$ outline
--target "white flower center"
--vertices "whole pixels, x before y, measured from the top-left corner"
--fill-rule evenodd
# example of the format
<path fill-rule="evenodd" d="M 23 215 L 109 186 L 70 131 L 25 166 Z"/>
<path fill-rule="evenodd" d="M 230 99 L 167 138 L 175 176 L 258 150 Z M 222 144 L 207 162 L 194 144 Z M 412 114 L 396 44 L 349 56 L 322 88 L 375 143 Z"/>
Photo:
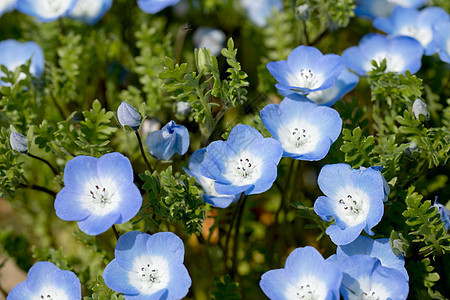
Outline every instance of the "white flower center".
<path fill-rule="evenodd" d="M 105 187 L 100 187 L 97 185 L 95 185 L 95 188 L 90 190 L 89 192 L 94 204 L 103 208 L 107 205 L 109 205 L 112 203 L 111 199 L 113 195 L 109 195 L 108 192 Z"/>
<path fill-rule="evenodd" d="M 54 286 L 46 286 L 42 287 L 38 294 L 40 296 L 36 299 L 45 300 L 55 300 L 66 299 L 70 298 L 66 295 L 65 291 Z"/>
<path fill-rule="evenodd" d="M 141 280 L 150 290 L 154 283 L 160 283 L 161 281 L 159 278 L 158 274 L 158 270 L 154 268 L 154 266 L 150 264 L 146 264 L 148 265 L 141 267 L 140 271 L 137 272 L 141 275 Z"/>
<path fill-rule="evenodd" d="M 230 159 L 226 162 L 227 169 L 224 176 L 235 185 L 240 186 L 251 184 L 256 182 L 260 178 L 261 174 L 261 168 L 262 162 L 257 157 L 253 157 L 252 153 L 243 152 Z"/>
<path fill-rule="evenodd" d="M 307 129 L 301 128 L 300 129 L 296 127 L 292 130 L 290 142 L 296 148 L 304 148 L 305 144 L 309 143 L 311 139 L 310 135 L 309 135 L 306 130 Z"/>
<path fill-rule="evenodd" d="M 300 278 L 295 284 L 289 284 L 286 289 L 284 293 L 285 299 L 318 300 L 326 299 L 326 296 L 328 291 L 328 287 L 321 281 L 316 277 L 311 275 Z"/>
<path fill-rule="evenodd" d="M 390 55 L 386 53 L 378 53 L 372 59 L 376 61 L 379 65 L 385 58 L 386 60 L 386 72 L 393 72 L 398 73 L 403 71 L 404 69 L 404 63 L 405 65 L 403 58 L 397 55 Z M 365 69 L 366 71 L 370 71 L 374 68 L 371 63 L 371 60 L 366 63 Z"/>
<path fill-rule="evenodd" d="M 162 289 L 166 288 L 170 280 L 170 275 L 168 269 L 168 264 L 166 260 L 162 257 L 151 257 L 146 255 L 136 258 L 133 265 L 133 271 L 128 272 L 128 276 L 130 284 L 139 290 L 141 294 L 146 295 L 150 295 Z"/>
<path fill-rule="evenodd" d="M 356 188 L 352 187 L 347 187 L 342 190 L 338 193 L 337 204 L 336 208 L 339 216 L 347 225 L 352 226 L 356 225 L 360 223 L 365 220 L 370 208 L 370 200 L 366 193 Z"/>
<path fill-rule="evenodd" d="M 408 26 L 401 28 L 401 29 L 399 33 L 402 35 L 409 36 L 415 39 L 421 43 L 423 47 L 426 47 L 431 41 L 433 36 L 432 32 L 430 28 L 418 28 L 415 26 Z"/>
<path fill-rule="evenodd" d="M 380 300 L 380 296 L 376 296 L 378 295 L 374 292 L 376 291 L 369 291 L 368 293 L 364 292 L 361 295 L 361 299 L 364 300 Z"/>
<path fill-rule="evenodd" d="M 301 69 L 299 73 L 297 75 L 297 85 L 300 87 L 313 89 L 319 87 L 323 81 L 323 79 L 312 71 L 311 69 Z"/>
<path fill-rule="evenodd" d="M 244 179 L 253 179 L 253 173 L 256 173 L 257 170 L 256 167 L 251 160 L 247 157 L 244 157 L 239 159 L 236 163 L 236 171 L 235 171 L 238 177 L 242 177 Z"/>
<path fill-rule="evenodd" d="M 94 17 L 98 14 L 102 7 L 102 1 L 100 0 L 78 0 L 77 4 L 76 5 L 72 11 L 70 12 L 70 16 L 77 17 Z"/>
<path fill-rule="evenodd" d="M 305 154 L 314 151 L 319 140 L 320 134 L 318 130 L 315 126 L 308 124 L 307 120 L 295 120 L 285 126 L 280 126 L 278 132 L 279 140 L 282 145 L 283 149 L 287 152 L 297 154 Z"/>
<path fill-rule="evenodd" d="M 109 178 L 101 177 L 103 178 L 96 178 L 89 182 L 87 182 L 80 196 L 79 200 L 82 206 L 88 210 L 93 214 L 103 216 L 117 209 L 123 197 L 117 187 L 113 179 Z"/>
<path fill-rule="evenodd" d="M 297 298 L 297 299 L 306 300 L 315 300 L 319 299 L 319 296 L 317 295 L 315 290 L 311 289 L 311 286 L 308 284 L 304 285 L 301 285 L 296 294 Z"/>
<path fill-rule="evenodd" d="M 69 8 L 71 4 L 71 1 L 65 0 L 47 0 L 43 1 L 40 2 L 43 2 L 39 5 L 37 5 L 38 14 L 43 16 L 47 18 L 52 18 L 57 17 L 62 14 L 66 12 Z"/>

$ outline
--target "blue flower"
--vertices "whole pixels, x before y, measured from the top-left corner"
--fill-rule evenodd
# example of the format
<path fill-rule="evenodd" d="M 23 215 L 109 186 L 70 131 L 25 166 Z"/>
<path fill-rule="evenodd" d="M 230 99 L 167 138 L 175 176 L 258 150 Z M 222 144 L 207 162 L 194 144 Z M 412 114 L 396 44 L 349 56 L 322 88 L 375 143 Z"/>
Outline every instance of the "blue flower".
<path fill-rule="evenodd" d="M 408 282 L 401 272 L 391 268 L 383 267 L 380 261 L 376 258 L 365 255 L 355 255 L 349 257 L 342 262 L 341 267 L 343 274 L 342 283 L 340 291 L 345 300 L 362 299 L 389 299 L 402 300 L 407 298 L 409 290 Z"/>
<path fill-rule="evenodd" d="M 388 197 L 390 193 L 390 187 L 383 175 L 382 172 L 383 166 L 373 166 L 369 168 L 372 169 L 376 171 L 378 171 L 379 174 L 382 179 L 383 183 L 384 197 L 383 202 L 387 202 L 388 201 Z M 367 168 L 360 166 L 360 170 L 366 170 Z"/>
<path fill-rule="evenodd" d="M 261 193 L 267 190 L 271 187 L 277 176 L 277 166 L 282 156 L 282 146 L 278 141 L 272 138 L 265 138 L 255 129 L 250 126 L 238 124 L 231 131 L 227 141 L 213 141 L 206 149 L 207 154 L 202 163 L 200 168 L 202 175 L 211 179 L 215 180 L 214 186 L 217 193 L 227 195 L 235 195 L 243 192 L 247 195 Z"/>
<path fill-rule="evenodd" d="M 191 155 L 188 166 L 189 170 L 184 169 L 190 176 L 194 176 L 197 182 L 203 189 L 205 193 L 202 196 L 205 202 L 209 203 L 215 207 L 224 208 L 228 207 L 231 203 L 236 202 L 239 198 L 239 194 L 235 195 L 222 195 L 218 193 L 215 189 L 215 180 L 206 177 L 202 175 L 201 170 L 201 165 L 205 158 L 207 149 L 203 148 L 196 151 Z"/>
<path fill-rule="evenodd" d="M 69 18 L 79 20 L 84 22 L 90 25 L 97 23 L 106 13 L 112 6 L 113 0 L 78 0 L 76 4 L 73 8 L 68 15 Z"/>
<path fill-rule="evenodd" d="M 405 262 L 404 257 L 394 254 L 390 245 L 388 238 L 375 239 L 361 235 L 350 244 L 338 246 L 335 255 L 330 256 L 327 260 L 340 264 L 344 262 L 347 258 L 355 255 L 362 254 L 379 259 L 382 266 L 389 268 L 395 269 L 403 274 L 408 281 L 409 277 L 405 266 L 404 268 Z"/>
<path fill-rule="evenodd" d="M 165 8 L 169 6 L 173 6 L 179 2 L 179 0 L 137 0 L 137 3 L 140 9 L 146 13 L 153 14 L 157 13 Z"/>
<path fill-rule="evenodd" d="M 195 32 L 193 36 L 193 40 L 195 47 L 199 49 L 206 48 L 211 50 L 212 55 L 216 56 L 220 53 L 222 48 L 223 48 L 226 37 L 224 32 L 218 29 L 211 28 L 207 27 L 199 27 Z"/>
<path fill-rule="evenodd" d="M 373 60 L 380 64 L 383 59 L 386 59 L 386 72 L 404 73 L 407 69 L 413 74 L 417 72 L 421 66 L 421 60 L 423 53 L 423 49 L 421 44 L 411 37 L 401 36 L 390 38 L 379 34 L 371 33 L 364 36 L 360 41 L 359 46 L 354 46 L 347 49 L 343 52 L 342 56 L 347 66 L 361 76 L 365 76 L 367 72 L 374 68 L 371 62 Z"/>
<path fill-rule="evenodd" d="M 170 160 L 172 156 L 176 153 L 181 155 L 185 154 L 189 147 L 189 134 L 187 128 L 181 125 L 177 125 L 174 121 L 170 121 L 160 130 L 154 131 L 149 133 L 146 139 L 146 143 L 149 149 L 151 154 L 160 160 Z"/>
<path fill-rule="evenodd" d="M 428 7 L 420 11 L 413 8 L 406 8 L 398 6 L 394 8 L 392 15 L 388 18 L 376 18 L 373 23 L 374 27 L 392 36 L 409 36 L 420 42 L 424 49 L 424 55 L 431 55 L 437 52 L 437 47 L 435 43 L 433 43 L 433 33 L 432 28 L 435 23 L 441 20 L 449 20 L 449 15 L 440 7 Z"/>
<path fill-rule="evenodd" d="M 21 0 L 16 2 L 16 9 L 21 12 L 30 16 L 35 17 L 42 22 L 49 22 L 57 19 L 68 14 L 75 5 L 78 0 L 55 0 L 51 1 L 47 0 Z"/>
<path fill-rule="evenodd" d="M 363 170 L 358 170 L 352 169 L 348 164 L 334 164 L 332 165 L 325 165 L 321 170 L 318 177 L 318 184 L 321 190 L 326 196 L 321 196 L 315 201 L 314 210 L 324 221 L 331 221 L 334 217 L 335 223 L 327 228 L 326 232 L 336 245 L 345 245 L 350 243 L 356 239 L 363 229 L 370 235 L 374 234 L 371 230 L 373 226 L 377 225 L 382 217 L 384 208 L 383 206 L 384 192 L 383 181 L 379 172 L 371 168 Z"/>
<path fill-rule="evenodd" d="M 450 63 L 450 22 L 449 20 L 445 21 L 441 21 L 437 23 L 433 26 L 433 33 L 434 43 L 436 44 L 438 53 L 441 60 L 447 63 Z"/>
<path fill-rule="evenodd" d="M 280 104 L 270 104 L 263 108 L 260 113 L 262 122 L 275 139 L 279 140 L 283 148 L 283 156 L 295 159 L 312 161 L 324 158 L 328 152 L 331 145 L 338 137 L 341 131 L 342 125 L 342 121 L 337 111 L 331 108 L 323 106 L 318 106 L 303 96 L 297 94 L 286 97 Z"/>
<path fill-rule="evenodd" d="M 445 229 L 447 232 L 450 228 L 450 210 L 446 208 L 447 207 L 437 202 L 437 200 L 436 200 L 433 206 L 438 208 L 438 214 L 440 214 L 440 218 L 444 224 Z"/>
<path fill-rule="evenodd" d="M 267 63 L 267 68 L 279 83 L 275 85 L 279 90 L 290 90 L 300 94 L 304 94 L 316 91 L 328 89 L 334 85 L 337 78 L 343 71 L 345 67 L 343 60 L 340 56 L 333 54 L 329 54 L 323 55 L 317 48 L 306 46 L 299 46 L 291 52 L 286 60 Z"/>
<path fill-rule="evenodd" d="M 123 101 L 119 106 L 117 111 L 117 115 L 119 122 L 123 127 L 128 126 L 132 128 L 133 130 L 137 130 L 139 127 L 141 123 L 141 116 L 137 110 L 134 107 L 127 103 Z"/>
<path fill-rule="evenodd" d="M 271 270 L 263 274 L 260 283 L 260 287 L 271 300 L 296 299 L 316 299 L 339 300 L 339 290 L 342 278 L 342 273 L 339 267 L 334 263 L 325 260 L 315 248 L 307 246 L 305 247 L 296 249 L 287 257 L 284 269 Z"/>
<path fill-rule="evenodd" d="M 19 133 L 12 131 L 10 135 L 10 144 L 12 149 L 17 151 L 20 153 L 26 153 L 28 150 L 28 139 L 23 135 Z"/>
<path fill-rule="evenodd" d="M 103 277 L 106 285 L 113 290 L 124 294 L 126 299 L 145 299 L 150 300 L 169 299 L 181 299 L 186 296 L 191 285 L 191 279 L 187 270 L 183 263 L 184 257 L 184 246 L 182 240 L 172 232 L 162 232 L 151 235 L 135 231 L 124 234 L 120 237 L 116 245 L 115 252 L 115 257 L 106 267 L 103 273 Z"/>
<path fill-rule="evenodd" d="M 2 0 L 4 1 L 0 1 L 0 17 L 5 13 L 9 12 L 14 10 L 16 5 L 17 0 Z"/>
<path fill-rule="evenodd" d="M 80 281 L 74 273 L 66 270 L 62 270 L 52 263 L 46 261 L 42 261 L 33 265 L 28 272 L 27 279 L 14 287 L 8 295 L 7 300 L 41 299 L 56 299 L 79 300 L 81 299 L 81 286 Z"/>
<path fill-rule="evenodd" d="M 139 190 L 133 182 L 133 171 L 130 162 L 126 157 L 119 153 L 109 153 L 98 158 L 87 156 L 78 156 L 69 161 L 65 166 L 64 175 L 64 181 L 65 187 L 58 193 L 54 204 L 57 216 L 63 220 L 69 221 L 73 221 L 77 220 L 80 230 L 90 235 L 97 235 L 104 232 L 114 224 L 121 224 L 127 222 L 136 215 L 142 204 L 142 197 Z"/>
<path fill-rule="evenodd" d="M 427 0 L 357 0 L 357 6 L 354 13 L 358 16 L 369 19 L 373 19 L 379 17 L 389 17 L 394 7 L 399 6 L 413 8 L 419 8 L 423 6 Z"/>
<path fill-rule="evenodd" d="M 44 70 L 44 55 L 43 51 L 40 46 L 36 43 L 31 41 L 23 43 L 17 41 L 12 39 L 7 40 L 0 42 L 0 64 L 6 66 L 8 70 L 13 71 L 18 67 L 24 64 L 31 58 L 31 62 L 29 72 L 34 76 L 39 76 L 43 74 Z M 23 73 L 19 75 L 19 79 L 24 79 L 25 75 Z M 0 71 L 0 76 L 4 76 L 4 72 Z M 0 80 L 0 85 L 5 85 L 5 83 Z"/>
<path fill-rule="evenodd" d="M 245 10 L 250 20 L 258 26 L 263 27 L 267 25 L 267 18 L 271 17 L 274 9 L 281 11 L 283 8 L 283 1 L 279 0 L 260 0 L 256 1 L 252 0 L 241 0 L 241 4 Z"/>

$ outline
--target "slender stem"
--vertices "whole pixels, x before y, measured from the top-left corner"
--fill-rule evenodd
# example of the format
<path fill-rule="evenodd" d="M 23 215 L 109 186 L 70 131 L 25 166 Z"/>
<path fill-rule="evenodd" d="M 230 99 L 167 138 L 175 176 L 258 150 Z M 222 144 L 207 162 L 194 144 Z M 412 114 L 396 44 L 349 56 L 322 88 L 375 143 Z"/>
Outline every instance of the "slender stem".
<path fill-rule="evenodd" d="M 309 38 L 307 30 L 307 28 L 305 20 L 302 20 L 303 28 L 303 33 L 305 38 L 305 42 L 306 46 L 309 46 L 310 44 Z"/>
<path fill-rule="evenodd" d="M 112 225 L 112 229 L 117 240 L 118 240 L 120 236 L 119 233 L 116 228 L 115 225 Z"/>
<path fill-rule="evenodd" d="M 311 46 L 314 46 L 315 45 L 327 35 L 330 31 L 327 29 L 323 31 L 315 40 L 310 43 Z"/>
<path fill-rule="evenodd" d="M 41 186 L 35 185 L 31 185 L 31 186 L 23 184 L 19 184 L 18 188 L 26 188 L 35 190 L 39 191 L 44 192 L 52 196 L 53 197 L 55 197 L 57 193 L 51 190 Z"/>
<path fill-rule="evenodd" d="M 150 164 L 148 160 L 147 159 L 143 146 L 141 138 L 139 132 L 136 130 L 135 132 L 139 145 L 141 153 L 147 168 L 151 173 L 153 173 L 153 169 Z"/>
<path fill-rule="evenodd" d="M 229 243 L 234 222 L 238 213 L 239 207 L 240 204 L 244 196 L 244 194 L 243 192 L 240 196 L 239 200 L 235 207 L 229 229 L 227 233 L 224 250 L 224 257 L 225 265 L 227 265 Z"/>
<path fill-rule="evenodd" d="M 48 165 L 51 169 L 53 171 L 54 175 L 57 175 L 58 173 L 58 171 L 46 160 L 40 157 L 34 155 L 28 152 L 27 151 L 27 155 L 30 157 L 34 158 L 43 162 Z"/>
<path fill-rule="evenodd" d="M 241 223 L 244 210 L 247 197 L 245 195 L 242 199 L 241 203 L 239 203 L 239 210 L 235 231 L 233 247 L 232 265 L 230 273 L 231 278 L 234 279 L 235 273 L 236 275 L 237 265 L 237 254 L 239 241 L 239 237 L 240 225 Z"/>

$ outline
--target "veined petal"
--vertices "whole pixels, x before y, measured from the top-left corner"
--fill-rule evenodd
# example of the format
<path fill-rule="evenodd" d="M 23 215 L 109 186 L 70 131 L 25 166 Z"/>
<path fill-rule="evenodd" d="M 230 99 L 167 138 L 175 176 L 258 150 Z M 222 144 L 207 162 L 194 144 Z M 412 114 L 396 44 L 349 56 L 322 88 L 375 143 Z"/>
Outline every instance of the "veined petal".
<path fill-rule="evenodd" d="M 356 239 L 364 228 L 366 223 L 362 222 L 353 226 L 348 226 L 344 229 L 339 228 L 336 224 L 332 224 L 326 229 L 326 233 L 330 236 L 331 240 L 337 245 L 344 245 L 349 243 Z"/>
<path fill-rule="evenodd" d="M 121 224 L 127 222 L 137 215 L 142 205 L 143 200 L 139 190 L 136 185 L 132 182 L 128 182 L 120 186 L 119 190 L 117 192 L 120 196 L 121 200 L 118 206 L 118 210 L 120 213 L 120 217 L 115 224 Z"/>
<path fill-rule="evenodd" d="M 115 250 L 115 260 L 119 266 L 128 271 L 133 271 L 134 262 L 137 257 L 142 257 L 148 255 L 147 248 L 147 242 L 151 235 L 136 231 L 130 231 L 120 236 L 119 240 L 117 242 Z"/>
<path fill-rule="evenodd" d="M 147 253 L 151 256 L 157 256 L 167 261 L 182 263 L 184 259 L 184 245 L 182 240 L 178 236 L 171 232 L 158 232 L 147 239 L 146 245 Z"/>
<path fill-rule="evenodd" d="M 113 225 L 117 223 L 120 218 L 120 212 L 113 211 L 108 214 L 104 215 L 96 215 L 92 214 L 85 219 L 78 221 L 78 225 L 81 231 L 82 231 L 89 235 L 97 235 L 102 233 L 109 229 Z"/>
<path fill-rule="evenodd" d="M 64 187 L 57 195 L 54 204 L 56 215 L 61 219 L 67 221 L 71 221 L 80 220 L 84 219 L 89 216 L 92 212 L 87 205 L 83 205 L 82 202 L 87 203 L 91 201 L 90 197 L 87 195 L 83 195 L 77 190 L 68 187 Z"/>
<path fill-rule="evenodd" d="M 80 190 L 85 190 L 85 186 L 93 182 L 99 182 L 97 171 L 97 163 L 98 159 L 94 157 L 86 156 L 77 156 L 66 163 L 64 171 L 64 182 L 65 186 L 74 189 Z"/>
<path fill-rule="evenodd" d="M 139 294 L 139 290 L 130 284 L 128 277 L 125 274 L 129 272 L 123 268 L 118 264 L 116 258 L 107 265 L 102 275 L 104 279 L 106 285 L 111 289 L 115 291 L 129 295 L 135 295 Z"/>
<path fill-rule="evenodd" d="M 97 173 L 100 180 L 104 186 L 110 186 L 112 185 L 119 186 L 123 184 L 132 183 L 133 181 L 133 172 L 131 164 L 128 158 L 117 152 L 106 154 L 98 158 L 97 165 Z"/>

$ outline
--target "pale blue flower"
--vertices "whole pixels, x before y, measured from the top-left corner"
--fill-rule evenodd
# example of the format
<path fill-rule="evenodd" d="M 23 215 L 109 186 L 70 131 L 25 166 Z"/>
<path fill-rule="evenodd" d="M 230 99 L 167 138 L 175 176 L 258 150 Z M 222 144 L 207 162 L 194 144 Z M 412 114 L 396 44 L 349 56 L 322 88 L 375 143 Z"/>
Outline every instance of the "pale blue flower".
<path fill-rule="evenodd" d="M 283 1 L 279 0 L 257 0 L 259 1 L 251 0 L 241 0 L 241 4 L 245 10 L 250 20 L 258 26 L 263 27 L 267 25 L 267 18 L 270 18 L 272 16 L 273 10 L 281 11 L 283 8 Z"/>
<path fill-rule="evenodd" d="M 449 231 L 450 227 L 450 210 L 446 208 L 447 207 L 437 202 L 437 197 L 436 200 L 433 206 L 438 208 L 438 213 L 440 216 L 440 218 L 444 224 L 445 230 L 448 231 Z"/>
<path fill-rule="evenodd" d="M 436 44 L 438 53 L 441 60 L 447 63 L 450 63 L 450 22 L 449 20 L 445 21 L 441 21 L 437 23 L 433 26 L 433 33 L 434 43 Z"/>
<path fill-rule="evenodd" d="M 112 6 L 113 0 L 78 0 L 76 4 L 73 8 L 68 15 L 69 18 L 79 20 L 84 22 L 90 25 L 97 23 L 107 12 Z"/>
<path fill-rule="evenodd" d="M 380 260 L 382 266 L 395 269 L 402 273 L 408 281 L 409 277 L 405 265 L 404 257 L 394 254 L 390 245 L 388 238 L 375 239 L 361 235 L 359 237 L 349 244 L 345 245 L 341 245 L 337 247 L 336 254 L 329 257 L 327 260 L 340 264 L 348 258 L 354 255 L 362 254 L 371 256 Z"/>
<path fill-rule="evenodd" d="M 381 178 L 382 178 L 384 190 L 384 197 L 383 202 L 387 202 L 388 201 L 388 197 L 390 193 L 390 187 L 388 183 L 384 177 L 381 171 L 383 170 L 383 166 L 373 166 L 369 168 L 372 169 L 378 172 Z M 366 170 L 367 168 L 360 166 L 360 170 Z"/>
<path fill-rule="evenodd" d="M 342 125 L 342 121 L 337 111 L 331 108 L 323 106 L 319 106 L 310 101 L 305 97 L 297 94 L 293 94 L 283 99 L 280 104 L 270 104 L 263 108 L 260 113 L 262 121 L 264 125 L 276 140 L 280 141 L 283 148 L 283 156 L 295 159 L 313 161 L 323 159 L 327 154 L 331 145 L 338 137 L 341 131 Z"/>
<path fill-rule="evenodd" d="M 215 180 L 214 186 L 217 193 L 225 195 L 235 195 L 244 192 L 246 195 L 251 194 L 256 194 L 264 192 L 271 187 L 277 176 L 277 166 L 282 156 L 283 150 L 281 144 L 276 140 L 272 138 L 265 138 L 255 129 L 250 126 L 238 124 L 234 127 L 230 133 L 227 141 L 214 141 L 206 148 L 207 154 L 201 165 L 201 171 L 202 175 L 211 179 Z"/>
<path fill-rule="evenodd" d="M 17 151 L 20 153 L 26 153 L 28 150 L 28 139 L 23 135 L 19 133 L 12 131 L 10 135 L 10 144 L 12 149 Z"/>
<path fill-rule="evenodd" d="M 413 74 L 417 72 L 421 66 L 421 60 L 423 53 L 423 48 L 421 44 L 413 38 L 404 36 L 399 36 L 390 38 L 380 34 L 371 33 L 364 36 L 360 41 L 358 46 L 354 46 L 347 49 L 341 54 L 347 66 L 361 76 L 365 76 L 367 72 L 375 69 L 370 61 L 374 60 L 379 63 L 386 58 L 386 72 L 403 73 L 408 70 Z"/>
<path fill-rule="evenodd" d="M 433 33 L 432 29 L 434 24 L 442 20 L 444 21 L 450 19 L 449 15 L 440 7 L 427 7 L 420 11 L 413 8 L 395 7 L 390 18 L 376 18 L 373 23 L 374 27 L 392 36 L 409 36 L 420 42 L 424 49 L 424 55 L 431 55 L 437 52 L 437 46 L 433 41 Z"/>
<path fill-rule="evenodd" d="M 384 189 L 382 177 L 378 171 L 371 168 L 363 170 L 358 170 L 352 169 L 348 164 L 335 164 L 331 165 L 325 165 L 321 170 L 318 177 L 318 184 L 321 190 L 326 196 L 321 196 L 314 202 L 314 210 L 323 220 L 328 221 L 335 220 L 335 223 L 329 226 L 325 231 L 336 245 L 345 245 L 350 243 L 356 239 L 360 234 L 362 230 L 371 235 L 375 234 L 371 230 L 374 226 L 378 224 L 382 217 L 384 209 L 383 204 L 384 194 Z"/>
<path fill-rule="evenodd" d="M 307 246 L 303 248 L 298 248 L 291 252 L 286 261 L 284 269 L 271 270 L 263 274 L 260 283 L 260 287 L 271 300 L 311 299 L 339 300 L 339 290 L 342 278 L 342 273 L 337 264 L 325 260 L 319 252 L 313 247 Z"/>
<path fill-rule="evenodd" d="M 140 9 L 145 12 L 151 14 L 153 14 L 157 13 L 167 7 L 172 6 L 178 3 L 180 1 L 178 0 L 137 0 L 137 3 Z"/>
<path fill-rule="evenodd" d="M 119 122 L 123 127 L 128 126 L 132 128 L 133 130 L 137 130 L 139 127 L 141 123 L 141 116 L 137 110 L 134 107 L 127 103 L 123 101 L 119 106 L 117 111 L 117 115 Z"/>
<path fill-rule="evenodd" d="M 26 63 L 31 58 L 30 70 L 29 68 L 30 73 L 34 76 L 39 76 L 43 74 L 45 61 L 44 60 L 44 54 L 42 48 L 36 43 L 31 41 L 22 43 L 12 39 L 0 41 L 0 64 L 5 66 L 10 71 L 14 71 L 18 67 Z M 19 76 L 19 80 L 25 78 L 25 74 L 21 73 Z M 5 76 L 5 74 L 0 70 L 0 76 Z M 5 85 L 5 83 L 0 80 L 0 85 Z"/>
<path fill-rule="evenodd" d="M 189 170 L 185 169 L 185 170 L 190 176 L 194 176 L 197 182 L 203 189 L 205 193 L 201 197 L 208 203 L 216 207 L 223 208 L 228 207 L 231 203 L 236 202 L 239 198 L 239 194 L 235 195 L 222 195 L 218 193 L 215 189 L 215 180 L 206 177 L 202 175 L 201 170 L 201 165 L 205 158 L 206 154 L 206 148 L 202 148 L 194 152 L 191 156 L 189 160 Z"/>
<path fill-rule="evenodd" d="M 163 299 L 170 300 L 181 299 L 186 296 L 191 285 L 191 279 L 187 270 L 183 263 L 184 257 L 184 246 L 182 240 L 172 232 L 161 232 L 151 235 L 135 231 L 131 231 L 121 236 L 117 242 L 115 250 L 115 259 L 110 262 L 106 267 L 103 273 L 103 277 L 106 285 L 113 290 L 124 294 L 126 300 L 159 300 Z"/>
<path fill-rule="evenodd" d="M 189 134 L 187 128 L 181 125 L 177 125 L 174 121 L 170 121 L 160 130 L 154 131 L 149 133 L 146 139 L 146 143 L 149 149 L 151 154 L 160 160 L 170 160 L 172 156 L 176 153 L 181 155 L 185 154 L 189 147 L 190 140 L 189 139 Z"/>
<path fill-rule="evenodd" d="M 18 0 L 16 4 L 16 9 L 21 12 L 30 16 L 35 17 L 42 22 L 49 22 L 55 20 L 59 18 L 67 15 L 74 7 L 78 0 Z"/>
<path fill-rule="evenodd" d="M 54 299 L 77 300 L 81 300 L 81 286 L 80 281 L 73 272 L 66 270 L 62 270 L 52 263 L 46 261 L 42 261 L 33 265 L 28 272 L 26 280 L 16 285 L 11 291 L 7 297 L 7 300 L 49 299 Z"/>
<path fill-rule="evenodd" d="M 308 46 L 299 46 L 291 52 L 286 60 L 267 63 L 267 68 L 279 83 L 275 86 L 280 90 L 289 90 L 301 94 L 306 94 L 316 91 L 328 89 L 334 85 L 336 80 L 344 70 L 345 66 L 341 57 L 334 54 L 328 54 L 324 55 L 316 48 Z"/>
<path fill-rule="evenodd" d="M 0 17 L 5 13 L 13 11 L 15 8 L 15 7 L 17 0 L 4 0 L 0 1 Z"/>
<path fill-rule="evenodd" d="M 379 259 L 365 255 L 353 255 L 344 260 L 340 265 L 343 272 L 342 284 L 340 290 L 342 295 L 345 300 L 382 299 L 402 300 L 407 298 L 409 290 L 408 282 L 401 272 L 391 268 L 383 267 Z"/>
<path fill-rule="evenodd" d="M 358 16 L 369 19 L 373 19 L 379 17 L 389 17 L 393 9 L 397 6 L 412 8 L 419 8 L 423 6 L 427 0 L 357 0 L 357 6 L 355 9 L 355 14 Z"/>
<path fill-rule="evenodd" d="M 126 157 L 119 153 L 110 153 L 97 158 L 89 156 L 78 156 L 69 161 L 65 166 L 64 175 L 64 181 L 65 187 L 58 193 L 54 204 L 57 216 L 63 220 L 68 221 L 78 221 L 78 225 L 81 231 L 89 235 L 97 235 L 103 233 L 114 224 L 121 224 L 126 222 L 133 218 L 138 212 L 142 204 L 142 197 L 138 188 L 133 182 L 133 171 L 130 161 Z"/>
<path fill-rule="evenodd" d="M 207 27 L 199 27 L 195 32 L 193 36 L 193 40 L 195 47 L 199 49 L 204 48 L 211 50 L 212 55 L 216 56 L 220 53 L 222 48 L 223 48 L 226 37 L 224 32 L 218 29 L 211 28 Z"/>

